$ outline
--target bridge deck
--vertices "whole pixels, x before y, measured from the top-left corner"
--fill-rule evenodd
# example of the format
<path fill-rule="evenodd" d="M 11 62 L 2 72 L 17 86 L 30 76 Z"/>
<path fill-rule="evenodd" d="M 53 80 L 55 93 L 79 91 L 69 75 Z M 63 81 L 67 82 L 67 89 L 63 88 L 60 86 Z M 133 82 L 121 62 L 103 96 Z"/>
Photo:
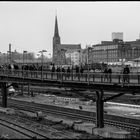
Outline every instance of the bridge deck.
<path fill-rule="evenodd" d="M 112 73 L 111 75 L 106 75 L 103 73 L 85 73 L 81 74 L 71 73 L 59 73 L 55 72 L 55 73 L 43 71 L 19 71 L 11 70 L 13 71 L 7 70 L 4 70 L 0 71 L 0 82 L 4 82 L 21 83 L 28 83 L 45 84 L 49 86 L 57 86 L 70 87 L 84 89 L 102 89 L 110 91 L 111 89 L 112 91 L 117 90 L 131 92 L 139 92 L 140 84 L 140 75 L 134 74 L 127 75 L 119 74 Z M 125 82 L 124 80 L 125 78 L 126 80 Z M 128 82 L 126 82 L 127 81 L 128 79 Z"/>

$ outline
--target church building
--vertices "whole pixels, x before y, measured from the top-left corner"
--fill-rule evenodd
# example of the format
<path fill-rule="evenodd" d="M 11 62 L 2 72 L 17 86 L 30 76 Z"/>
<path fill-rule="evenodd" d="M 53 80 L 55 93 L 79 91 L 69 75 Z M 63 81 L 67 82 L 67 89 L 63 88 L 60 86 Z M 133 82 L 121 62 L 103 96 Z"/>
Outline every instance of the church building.
<path fill-rule="evenodd" d="M 53 63 L 56 65 L 64 65 L 68 64 L 66 60 L 67 58 L 65 57 L 69 56 L 66 54 L 71 52 L 73 54 L 71 55 L 72 57 L 74 53 L 75 54 L 78 56 L 74 57 L 75 58 L 77 59 L 72 59 L 70 56 L 70 60 L 73 61 L 75 61 L 71 64 L 78 65 L 79 65 L 81 56 L 80 57 L 81 44 L 61 44 L 61 39 L 60 39 L 58 27 L 57 16 L 55 18 L 55 27 L 54 31 L 53 44 Z M 76 53 L 73 52 L 78 52 Z"/>

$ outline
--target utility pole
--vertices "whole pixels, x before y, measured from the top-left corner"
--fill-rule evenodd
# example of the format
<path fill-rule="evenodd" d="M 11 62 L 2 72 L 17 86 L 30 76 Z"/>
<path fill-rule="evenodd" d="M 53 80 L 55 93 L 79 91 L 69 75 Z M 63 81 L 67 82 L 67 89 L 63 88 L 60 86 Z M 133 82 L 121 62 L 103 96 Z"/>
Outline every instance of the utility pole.
<path fill-rule="evenodd" d="M 12 60 L 11 55 L 11 43 L 9 43 L 9 62 L 11 65 L 11 58 Z"/>

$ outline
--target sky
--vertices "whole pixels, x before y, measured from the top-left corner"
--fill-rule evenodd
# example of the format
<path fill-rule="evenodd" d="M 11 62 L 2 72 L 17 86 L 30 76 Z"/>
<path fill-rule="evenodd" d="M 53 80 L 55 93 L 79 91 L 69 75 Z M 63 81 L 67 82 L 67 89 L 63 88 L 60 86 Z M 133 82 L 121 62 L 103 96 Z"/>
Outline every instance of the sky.
<path fill-rule="evenodd" d="M 34 1 L 27 2 L 29 1 L 0 1 L 0 52 L 7 52 L 9 49 L 9 43 L 11 43 L 13 52 L 15 50 L 22 53 L 24 51 L 37 53 L 42 50 L 47 50 L 46 56 L 50 53 L 52 54 L 52 41 L 54 33 L 55 17 L 57 13 L 59 33 L 61 40 L 61 44 L 81 44 L 81 47 L 84 48 L 88 45 L 92 45 L 100 43 L 102 41 L 112 41 L 112 32 L 123 32 L 124 41 L 130 41 L 134 40 L 139 39 L 140 29 L 140 20 L 139 16 L 140 12 L 140 2 L 126 1 L 121 2 L 117 1 L 114 2 L 108 1 L 97 2 L 93 1 L 70 2 L 66 1 L 65 2 L 59 1 L 60 2 L 52 1 L 42 1 L 38 2 Z"/>

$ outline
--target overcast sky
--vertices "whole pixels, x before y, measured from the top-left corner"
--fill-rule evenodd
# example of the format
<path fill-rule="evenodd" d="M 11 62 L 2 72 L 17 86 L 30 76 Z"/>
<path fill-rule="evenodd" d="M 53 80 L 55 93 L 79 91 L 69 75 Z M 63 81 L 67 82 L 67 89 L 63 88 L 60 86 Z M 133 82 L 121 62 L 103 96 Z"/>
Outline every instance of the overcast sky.
<path fill-rule="evenodd" d="M 16 50 L 19 52 L 23 52 L 23 50 L 36 53 L 41 50 L 46 49 L 48 53 L 52 53 L 52 39 L 54 34 L 55 16 L 57 11 L 59 34 L 61 38 L 61 44 L 81 44 L 82 48 L 85 48 L 86 44 L 95 44 L 99 43 L 104 40 L 112 40 L 111 36 L 112 32 L 124 32 L 124 41 L 135 40 L 139 38 L 140 30 L 140 16 L 139 18 L 140 10 L 140 2 L 134 2 L 130 1 L 126 2 L 108 2 L 63 2 L 33 2 L 8 2 L 0 2 L 0 52 L 7 52 L 9 48 L 7 44 L 12 43 L 12 51 Z"/>

